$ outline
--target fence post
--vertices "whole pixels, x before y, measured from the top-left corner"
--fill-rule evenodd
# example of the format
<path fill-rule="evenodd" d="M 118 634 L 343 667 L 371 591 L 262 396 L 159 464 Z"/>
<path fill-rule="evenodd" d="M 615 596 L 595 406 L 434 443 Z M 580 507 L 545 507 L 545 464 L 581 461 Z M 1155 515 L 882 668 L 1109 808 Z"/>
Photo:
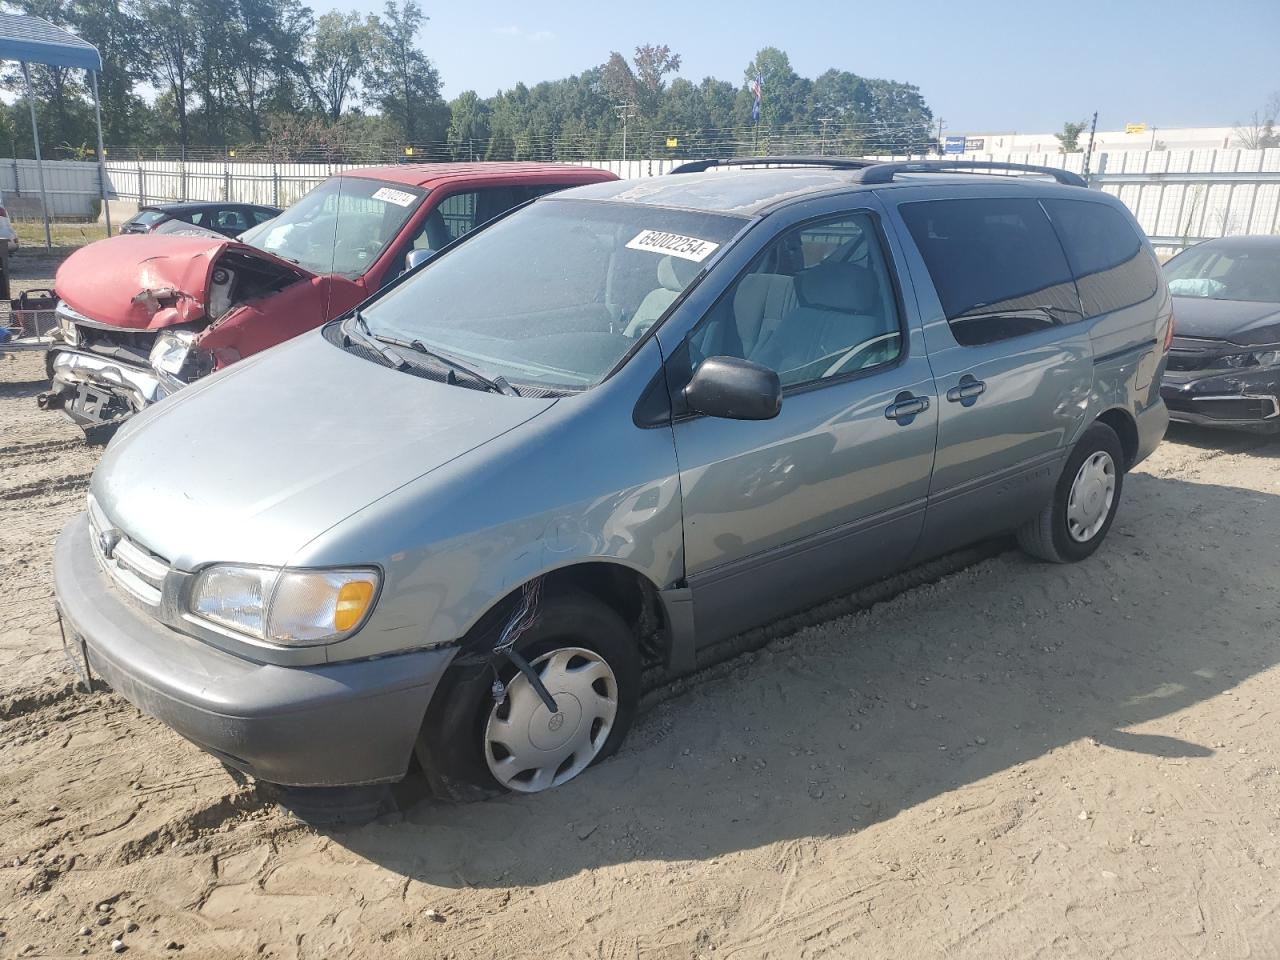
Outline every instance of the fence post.
<path fill-rule="evenodd" d="M 223 194 L 223 202 L 231 200 L 230 192 L 231 178 L 229 160 L 224 159 Z"/>
<path fill-rule="evenodd" d="M 188 185 L 186 161 L 186 147 L 184 143 L 181 150 L 180 161 L 180 191 L 181 195 L 180 199 L 185 202 L 188 198 Z"/>
<path fill-rule="evenodd" d="M 1104 152 L 1097 155 L 1097 167 L 1096 171 L 1091 173 L 1086 169 L 1086 180 L 1089 186 L 1093 188 L 1095 179 L 1101 178 L 1106 175 L 1108 159 L 1108 154 Z"/>
<path fill-rule="evenodd" d="M 272 165 L 272 205 L 279 208 L 280 204 L 280 176 L 277 161 L 273 160 Z"/>
<path fill-rule="evenodd" d="M 137 169 L 138 179 L 138 203 L 140 208 L 146 206 L 145 177 L 142 162 L 143 161 L 139 160 Z"/>

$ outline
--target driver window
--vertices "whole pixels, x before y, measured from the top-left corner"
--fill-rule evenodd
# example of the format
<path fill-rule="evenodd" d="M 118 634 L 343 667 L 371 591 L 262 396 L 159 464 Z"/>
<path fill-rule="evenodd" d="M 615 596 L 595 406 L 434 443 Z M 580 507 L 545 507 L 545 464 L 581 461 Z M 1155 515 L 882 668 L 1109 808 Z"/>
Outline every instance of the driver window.
<path fill-rule="evenodd" d="M 694 361 L 713 355 L 741 357 L 777 370 L 784 387 L 839 377 L 896 362 L 903 349 L 902 328 L 885 254 L 872 216 L 858 212 L 796 228 L 775 239 L 725 293 L 690 337 Z"/>

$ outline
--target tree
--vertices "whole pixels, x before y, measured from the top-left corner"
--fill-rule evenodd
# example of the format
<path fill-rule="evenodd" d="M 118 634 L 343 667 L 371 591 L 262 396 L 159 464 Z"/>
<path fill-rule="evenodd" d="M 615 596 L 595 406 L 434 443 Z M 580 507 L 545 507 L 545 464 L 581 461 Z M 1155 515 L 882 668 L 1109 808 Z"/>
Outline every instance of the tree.
<path fill-rule="evenodd" d="M 480 98 L 474 90 L 467 90 L 449 103 L 450 121 L 447 135 L 453 159 L 475 159 L 474 152 L 477 148 L 484 150 L 490 137 L 490 111 L 488 103 Z"/>
<path fill-rule="evenodd" d="M 1236 125 L 1234 132 L 1237 142 L 1242 149 L 1263 149 L 1280 146 L 1280 134 L 1277 130 L 1277 123 L 1280 118 L 1280 90 L 1271 95 L 1267 102 L 1261 110 L 1255 110 L 1248 123 Z"/>
<path fill-rule="evenodd" d="M 307 80 L 309 93 L 317 108 L 332 121 L 338 120 L 346 109 L 357 101 L 357 82 L 373 50 L 379 31 L 376 18 L 332 12 L 318 17 L 307 47 Z"/>
<path fill-rule="evenodd" d="M 630 65 L 620 53 L 615 50 L 601 68 L 600 83 L 607 96 L 616 103 L 634 103 L 637 98 L 637 82 Z"/>
<path fill-rule="evenodd" d="M 656 114 L 664 92 L 666 74 L 678 71 L 681 61 L 680 55 L 672 53 L 668 45 L 645 44 L 636 47 L 633 59 L 635 70 L 633 77 L 633 88 L 637 97 L 641 114 L 646 117 L 652 117 Z"/>
<path fill-rule="evenodd" d="M 143 24 L 117 0 L 76 0 L 71 8 L 72 19 L 70 25 L 74 31 L 97 48 L 104 62 L 99 84 L 104 144 L 127 144 L 134 140 L 147 113 L 146 104 L 135 91 L 137 84 L 148 77 L 147 65 L 143 58 L 143 45 L 137 41 L 143 30 Z"/>
<path fill-rule="evenodd" d="M 369 66 L 364 76 L 367 93 L 380 108 L 383 116 L 397 127 L 402 139 L 411 143 L 423 139 L 440 139 L 447 128 L 447 112 L 439 92 L 440 84 L 438 71 L 416 44 L 416 38 L 426 18 L 415 0 L 403 0 L 399 6 L 392 0 L 387 0 L 383 19 L 374 19 L 374 39 Z"/>
<path fill-rule="evenodd" d="M 142 26 L 141 39 L 151 55 L 151 81 L 167 90 L 172 98 L 172 107 L 175 113 L 179 138 L 182 145 L 189 145 L 191 141 L 188 109 L 192 92 L 192 79 L 197 62 L 195 11 L 193 0 L 137 0 L 136 15 Z"/>
<path fill-rule="evenodd" d="M 812 89 L 811 82 L 800 78 L 792 68 L 787 54 L 776 47 L 765 47 L 758 51 L 744 71 L 744 85 L 738 99 L 737 109 L 739 123 L 746 125 L 751 122 L 752 86 L 756 78 L 760 77 L 762 90 L 760 124 L 778 127 L 801 118 L 805 114 L 804 103 Z"/>
<path fill-rule="evenodd" d="M 1064 123 L 1062 132 L 1053 134 L 1059 142 L 1059 153 L 1066 154 L 1080 151 L 1079 141 L 1080 136 L 1088 127 L 1088 121 L 1083 120 L 1079 122 L 1068 122 Z"/>
<path fill-rule="evenodd" d="M 196 115 L 199 120 L 202 143 L 225 145 L 228 141 L 232 118 L 230 114 L 234 96 L 233 64 L 234 60 L 232 22 L 228 15 L 237 6 L 221 0 L 192 0 L 194 67 L 192 74 L 192 87 L 200 102 Z"/>
<path fill-rule="evenodd" d="M 294 0 L 239 0 L 230 11 L 229 28 L 232 51 L 233 94 L 241 115 L 241 120 L 254 142 L 263 140 L 268 106 L 286 110 L 295 107 L 296 93 L 292 78 L 302 73 L 302 56 L 306 36 L 313 24 L 310 10 Z"/>

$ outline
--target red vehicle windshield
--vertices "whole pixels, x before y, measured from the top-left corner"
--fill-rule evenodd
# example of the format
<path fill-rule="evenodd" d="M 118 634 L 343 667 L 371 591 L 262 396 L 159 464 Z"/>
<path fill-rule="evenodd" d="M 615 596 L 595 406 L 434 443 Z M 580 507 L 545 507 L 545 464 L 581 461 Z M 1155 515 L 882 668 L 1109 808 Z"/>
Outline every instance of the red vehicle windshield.
<path fill-rule="evenodd" d="M 417 187 L 358 177 L 339 176 L 325 181 L 277 217 L 241 234 L 240 240 L 319 274 L 336 274 L 352 279 L 362 276 L 395 238 L 426 195 L 426 191 Z"/>

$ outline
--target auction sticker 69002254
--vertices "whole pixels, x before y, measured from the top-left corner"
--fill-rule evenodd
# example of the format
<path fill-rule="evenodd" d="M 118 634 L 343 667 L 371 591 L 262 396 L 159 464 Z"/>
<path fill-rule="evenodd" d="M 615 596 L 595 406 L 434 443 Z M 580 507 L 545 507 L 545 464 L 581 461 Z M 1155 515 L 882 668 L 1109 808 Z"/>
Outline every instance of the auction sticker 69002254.
<path fill-rule="evenodd" d="M 642 232 L 626 244 L 626 248 L 668 255 L 696 262 L 700 262 L 704 260 L 719 247 L 719 243 L 657 230 L 647 230 Z"/>

